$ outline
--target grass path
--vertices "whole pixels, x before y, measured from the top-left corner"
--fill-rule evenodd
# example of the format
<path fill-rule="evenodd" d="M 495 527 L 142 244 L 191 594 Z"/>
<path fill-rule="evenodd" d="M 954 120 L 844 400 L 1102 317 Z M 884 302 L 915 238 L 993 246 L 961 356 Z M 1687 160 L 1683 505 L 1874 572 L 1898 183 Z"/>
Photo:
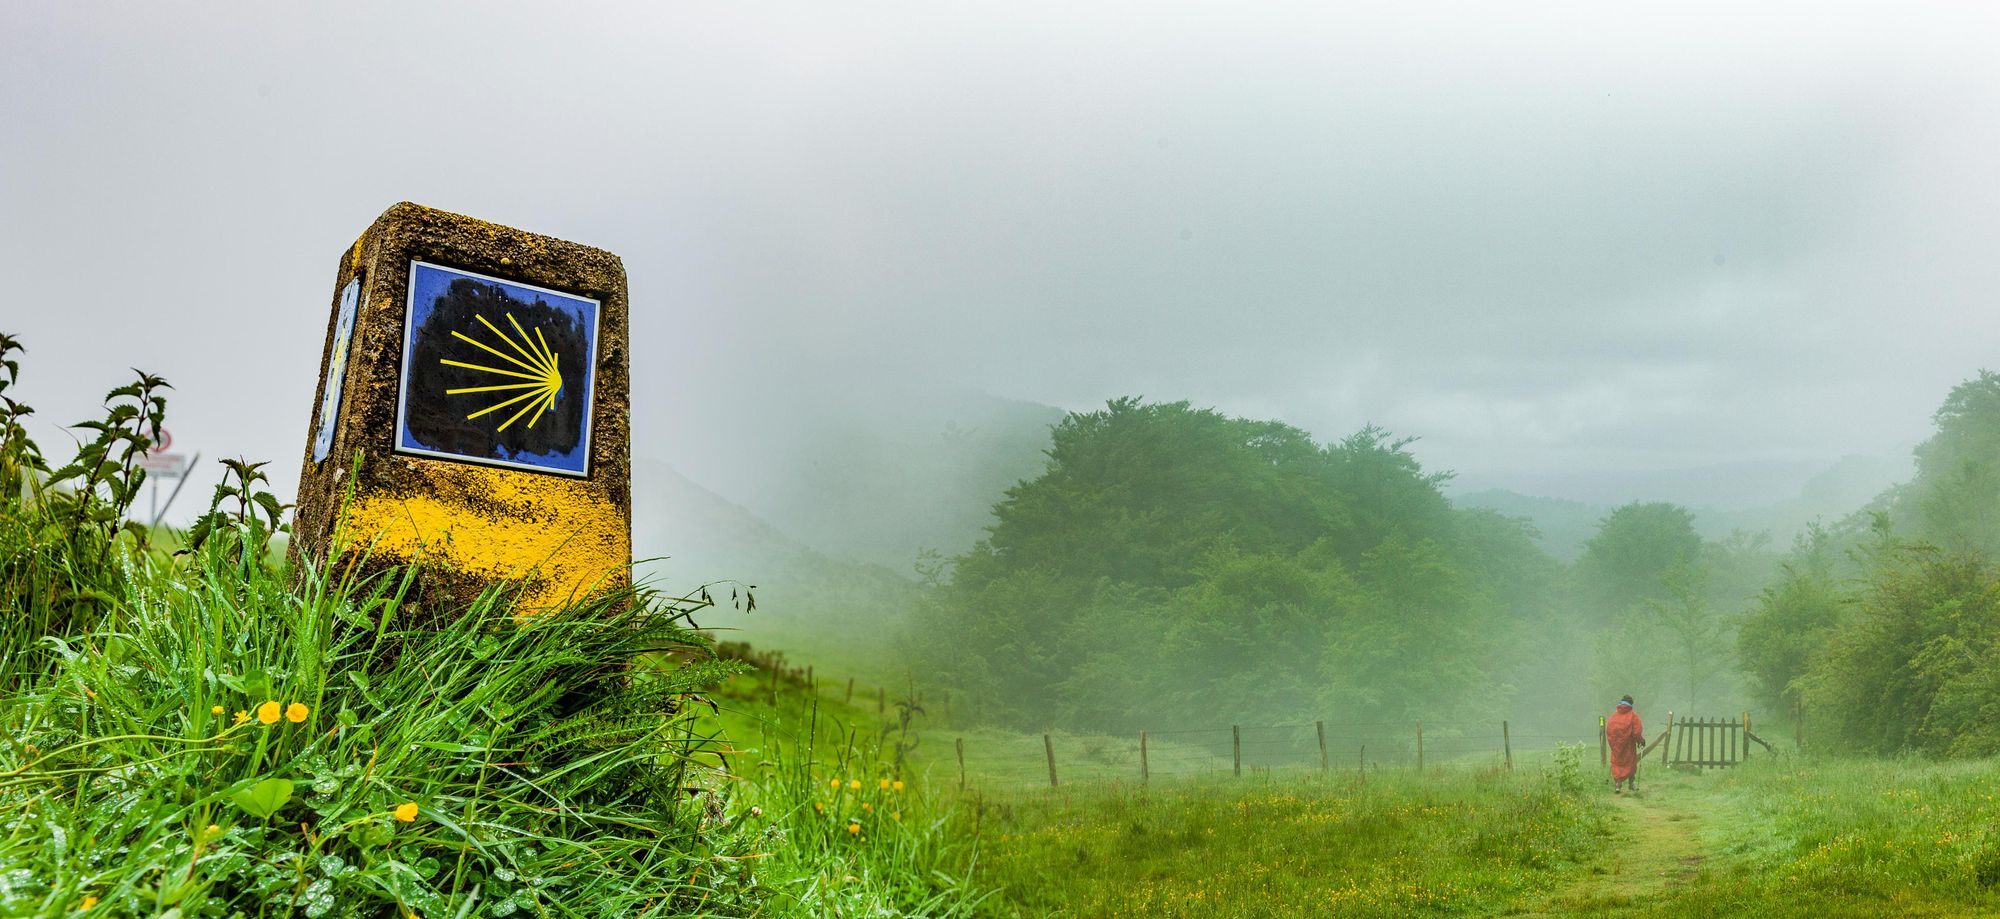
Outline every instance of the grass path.
<path fill-rule="evenodd" d="M 1611 797 L 1615 836 L 1576 879 L 1541 902 L 1525 905 L 1519 916 L 1595 916 L 1614 915 L 1673 896 L 1677 889 L 1691 882 L 1700 872 L 1707 856 L 1696 832 L 1701 822 L 1702 790 L 1699 783 L 1680 776 L 1653 777 L 1639 793 Z"/>

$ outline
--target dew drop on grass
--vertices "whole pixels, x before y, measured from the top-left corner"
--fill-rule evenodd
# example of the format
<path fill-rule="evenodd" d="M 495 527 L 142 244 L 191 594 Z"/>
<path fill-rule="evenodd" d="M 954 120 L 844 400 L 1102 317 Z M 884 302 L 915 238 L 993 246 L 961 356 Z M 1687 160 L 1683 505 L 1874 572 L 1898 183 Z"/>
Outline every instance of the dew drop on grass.
<path fill-rule="evenodd" d="M 504 882 L 512 882 L 516 880 L 516 875 L 511 869 L 504 867 L 494 869 L 493 876 L 497 879 Z"/>
<path fill-rule="evenodd" d="M 313 783 L 312 790 L 316 793 L 324 795 L 330 795 L 339 791 L 341 787 L 340 779 L 330 776 L 319 778 Z"/>
<path fill-rule="evenodd" d="M 304 893 L 306 903 L 305 914 L 311 919 L 317 919 L 330 911 L 334 904 L 334 898 L 331 892 L 332 882 L 326 879 L 319 879 L 310 884 Z"/>
<path fill-rule="evenodd" d="M 505 917 L 511 915 L 518 909 L 512 898 L 497 900 L 490 908 L 490 913 L 495 917 Z"/>

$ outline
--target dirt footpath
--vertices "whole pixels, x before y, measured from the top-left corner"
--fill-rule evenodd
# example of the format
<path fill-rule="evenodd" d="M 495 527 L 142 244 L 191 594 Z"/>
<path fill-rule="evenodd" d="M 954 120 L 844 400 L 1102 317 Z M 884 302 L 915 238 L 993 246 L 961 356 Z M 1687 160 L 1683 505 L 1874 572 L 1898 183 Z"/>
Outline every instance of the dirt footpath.
<path fill-rule="evenodd" d="M 1524 903 L 1512 916 L 1606 916 L 1672 893 L 1675 887 L 1689 882 L 1700 870 L 1706 856 L 1695 833 L 1700 817 L 1692 806 L 1698 795 L 1684 777 L 1661 776 L 1636 793 L 1611 797 L 1614 834 L 1597 859 L 1568 884 L 1540 901 Z"/>

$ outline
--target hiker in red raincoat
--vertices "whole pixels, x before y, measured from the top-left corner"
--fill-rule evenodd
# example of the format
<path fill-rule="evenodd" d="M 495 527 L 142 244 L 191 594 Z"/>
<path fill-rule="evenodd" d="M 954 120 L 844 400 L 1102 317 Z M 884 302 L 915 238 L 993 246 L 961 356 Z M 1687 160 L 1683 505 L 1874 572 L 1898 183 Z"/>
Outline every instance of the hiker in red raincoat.
<path fill-rule="evenodd" d="M 1634 710 L 1632 697 L 1625 694 L 1617 704 L 1613 713 L 1606 719 L 1605 729 L 1609 750 L 1610 766 L 1616 793 L 1627 786 L 1636 791 L 1636 776 L 1639 748 L 1643 740 L 1643 724 Z"/>

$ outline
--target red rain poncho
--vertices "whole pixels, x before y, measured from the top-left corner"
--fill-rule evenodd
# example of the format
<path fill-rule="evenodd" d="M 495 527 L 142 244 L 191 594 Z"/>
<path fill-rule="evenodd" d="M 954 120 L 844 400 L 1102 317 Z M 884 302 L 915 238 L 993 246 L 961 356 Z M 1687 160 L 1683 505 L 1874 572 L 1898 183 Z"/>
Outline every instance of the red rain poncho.
<path fill-rule="evenodd" d="M 1617 781 L 1628 781 L 1634 776 L 1638 762 L 1638 750 L 1643 740 L 1643 725 L 1638 715 L 1628 705 L 1620 704 L 1612 715 L 1607 718 L 1605 727 L 1612 777 Z"/>

